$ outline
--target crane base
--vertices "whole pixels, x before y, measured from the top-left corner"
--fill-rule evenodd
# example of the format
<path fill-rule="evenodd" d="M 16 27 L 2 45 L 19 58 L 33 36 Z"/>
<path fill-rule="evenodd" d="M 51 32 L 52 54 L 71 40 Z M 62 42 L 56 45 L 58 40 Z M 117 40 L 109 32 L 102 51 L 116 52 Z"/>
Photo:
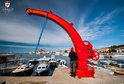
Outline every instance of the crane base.
<path fill-rule="evenodd" d="M 77 69 L 76 74 L 77 77 L 79 78 L 86 77 L 90 77 L 95 78 L 94 75 L 94 68 L 92 67 L 88 67 L 88 69 Z"/>

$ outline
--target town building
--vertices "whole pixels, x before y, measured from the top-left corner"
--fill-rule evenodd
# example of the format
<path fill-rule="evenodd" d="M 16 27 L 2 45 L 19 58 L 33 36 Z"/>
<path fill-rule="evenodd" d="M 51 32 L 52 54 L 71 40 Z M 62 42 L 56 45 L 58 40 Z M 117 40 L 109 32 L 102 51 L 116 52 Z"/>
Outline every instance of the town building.
<path fill-rule="evenodd" d="M 116 52 L 119 54 L 124 54 L 124 46 L 119 46 L 121 47 L 116 48 Z"/>
<path fill-rule="evenodd" d="M 97 51 L 100 52 L 102 53 L 103 52 L 109 52 L 110 48 L 108 47 L 104 47 L 106 48 L 101 48 Z"/>

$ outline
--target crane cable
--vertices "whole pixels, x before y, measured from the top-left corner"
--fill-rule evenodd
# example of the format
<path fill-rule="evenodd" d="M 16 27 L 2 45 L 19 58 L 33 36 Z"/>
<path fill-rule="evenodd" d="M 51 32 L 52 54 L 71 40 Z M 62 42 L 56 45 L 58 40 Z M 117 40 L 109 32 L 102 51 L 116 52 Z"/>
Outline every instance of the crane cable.
<path fill-rule="evenodd" d="M 45 17 L 43 25 L 41 29 L 40 36 L 39 36 L 37 44 L 36 43 L 35 53 L 35 55 L 39 46 L 42 35 L 47 23 L 47 20 L 48 12 Z"/>

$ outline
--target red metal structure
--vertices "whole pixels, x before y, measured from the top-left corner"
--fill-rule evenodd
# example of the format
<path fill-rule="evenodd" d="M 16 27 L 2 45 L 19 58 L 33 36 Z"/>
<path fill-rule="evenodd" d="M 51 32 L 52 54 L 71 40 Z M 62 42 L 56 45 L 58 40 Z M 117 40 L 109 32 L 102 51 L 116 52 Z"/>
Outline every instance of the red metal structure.
<path fill-rule="evenodd" d="M 93 58 L 91 59 L 98 60 L 99 58 L 99 54 L 95 51 L 93 49 L 92 44 L 91 46 L 90 42 L 86 41 L 83 41 L 78 32 L 74 29 L 73 24 L 74 23 L 70 23 L 65 20 L 62 18 L 52 13 L 52 11 L 46 12 L 46 11 L 34 9 L 28 8 L 27 10 L 26 8 L 26 13 L 28 13 L 30 15 L 36 15 L 44 17 L 48 16 L 47 17 L 47 18 L 53 21 L 61 26 L 68 34 L 72 40 L 73 43 L 75 48 L 76 54 L 77 54 L 79 59 L 77 63 L 78 63 L 78 66 L 76 71 L 76 75 L 78 78 L 85 77 L 94 77 L 94 68 L 88 66 L 87 63 L 88 58 Z"/>

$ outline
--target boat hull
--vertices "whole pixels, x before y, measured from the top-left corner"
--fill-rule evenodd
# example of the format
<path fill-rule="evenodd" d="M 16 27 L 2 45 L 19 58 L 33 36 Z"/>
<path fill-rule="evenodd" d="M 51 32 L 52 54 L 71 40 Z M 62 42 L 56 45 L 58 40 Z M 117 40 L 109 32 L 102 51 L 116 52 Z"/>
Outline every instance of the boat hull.
<path fill-rule="evenodd" d="M 56 62 L 50 62 L 50 68 L 56 68 L 58 65 Z"/>
<path fill-rule="evenodd" d="M 36 71 L 36 75 L 39 76 L 48 76 L 50 72 L 49 68 L 48 70 L 40 71 L 41 72 Z"/>
<path fill-rule="evenodd" d="M 2 70 L 1 68 L 0 72 L 0 76 L 11 76 L 12 71 L 16 68 L 11 68 L 13 69 L 4 69 Z"/>
<path fill-rule="evenodd" d="M 115 70 L 115 74 L 118 75 L 124 75 L 124 70 Z"/>
<path fill-rule="evenodd" d="M 34 65 L 38 64 L 38 61 L 30 61 L 29 63 L 33 64 Z"/>
<path fill-rule="evenodd" d="M 33 71 L 33 66 L 32 68 L 27 70 L 18 72 L 12 73 L 13 76 L 28 76 L 32 75 Z"/>

